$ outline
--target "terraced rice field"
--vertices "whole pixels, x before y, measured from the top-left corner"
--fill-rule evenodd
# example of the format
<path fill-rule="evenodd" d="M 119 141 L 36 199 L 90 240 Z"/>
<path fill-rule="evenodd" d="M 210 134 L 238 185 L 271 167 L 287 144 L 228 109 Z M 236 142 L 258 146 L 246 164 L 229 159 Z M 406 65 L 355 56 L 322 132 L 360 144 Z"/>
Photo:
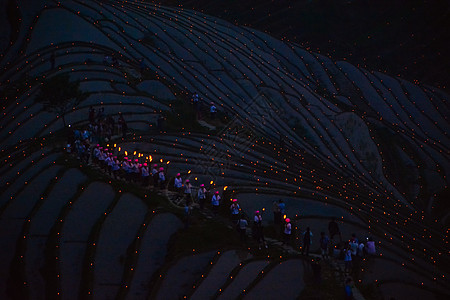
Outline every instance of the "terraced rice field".
<path fill-rule="evenodd" d="M 66 165 L 67 155 L 61 152 L 63 121 L 34 101 L 42 81 L 58 74 L 69 74 L 72 80 L 79 80 L 89 97 L 66 114 L 66 121 L 75 128 L 87 127 L 89 107 L 104 108 L 106 115 L 115 116 L 122 111 L 131 131 L 125 138 L 115 137 L 110 146 L 118 157 L 135 152 L 151 157 L 166 167 L 169 182 L 179 172 L 193 183 L 195 192 L 201 183 L 230 197 L 238 198 L 244 211 L 251 216 L 254 210 L 263 210 L 265 223 L 270 224 L 272 202 L 282 199 L 287 203 L 287 216 L 295 218 L 301 230 L 310 225 L 314 233 L 312 251 L 318 250 L 318 238 L 332 217 L 336 217 L 345 239 L 355 232 L 360 237 L 372 236 L 377 242 L 378 256 L 362 276 L 364 284 L 376 283 L 385 296 L 405 297 L 413 293 L 427 299 L 449 296 L 448 226 L 450 213 L 440 194 L 448 191 L 450 167 L 448 95 L 432 87 L 413 84 L 400 78 L 374 72 L 303 49 L 298 45 L 277 40 L 266 34 L 243 26 L 239 27 L 195 11 L 152 4 L 144 1 L 71 1 L 39 1 L 16 7 L 23 18 L 16 40 L 4 48 L 0 57 L 0 89 L 2 93 L 0 207 L 0 234 L 2 263 L 0 267 L 0 299 L 177 299 L 184 296 L 194 299 L 217 298 L 223 299 L 264 297 L 293 299 L 299 296 L 304 287 L 300 284 L 305 262 L 301 257 L 278 260 L 255 257 L 240 249 L 217 249 L 167 260 L 171 237 L 183 230 L 182 220 L 174 212 L 149 208 L 150 199 L 123 192 L 107 178 L 93 178 L 89 168 Z M 176 130 L 156 130 L 158 116 L 180 117 L 179 104 L 190 105 L 187 97 L 197 91 L 205 106 L 214 100 L 219 112 L 218 120 L 211 120 L 204 110 L 204 121 L 215 125 L 215 130 L 181 127 Z M 115 54 L 118 64 L 104 63 L 105 56 Z M 4 27 L 1 36 L 11 36 L 11 28 Z M 51 68 L 49 60 L 54 52 L 56 66 Z M 140 60 L 148 69 L 142 72 Z"/>

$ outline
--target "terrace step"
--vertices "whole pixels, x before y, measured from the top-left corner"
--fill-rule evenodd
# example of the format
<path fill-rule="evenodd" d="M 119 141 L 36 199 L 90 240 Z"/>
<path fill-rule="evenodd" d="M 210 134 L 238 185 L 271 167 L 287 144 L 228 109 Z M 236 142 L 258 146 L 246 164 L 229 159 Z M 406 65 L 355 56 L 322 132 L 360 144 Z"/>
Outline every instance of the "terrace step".
<path fill-rule="evenodd" d="M 222 285 L 224 285 L 230 273 L 242 260 L 247 259 L 252 257 L 244 252 L 235 250 L 231 250 L 226 252 L 221 255 L 219 259 L 214 265 L 212 269 L 207 276 L 201 283 L 190 298 L 191 299 L 211 299 L 218 291 Z"/>

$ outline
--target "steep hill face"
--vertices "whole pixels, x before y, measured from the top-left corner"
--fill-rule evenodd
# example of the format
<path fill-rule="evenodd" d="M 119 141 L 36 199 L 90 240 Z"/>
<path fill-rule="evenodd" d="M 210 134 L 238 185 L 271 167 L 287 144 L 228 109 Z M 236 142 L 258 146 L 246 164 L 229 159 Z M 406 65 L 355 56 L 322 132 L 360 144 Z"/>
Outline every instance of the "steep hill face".
<path fill-rule="evenodd" d="M 66 73 L 74 80 L 79 80 L 84 91 L 90 96 L 66 115 L 67 122 L 76 127 L 86 127 L 89 108 L 105 108 L 105 114 L 114 116 L 121 111 L 135 134 L 117 142 L 115 153 L 123 158 L 124 150 L 157 156 L 171 167 L 169 177 L 181 171 L 196 183 L 210 182 L 211 188 L 231 191 L 240 198 L 248 213 L 281 197 L 289 199 L 292 215 L 299 214 L 313 222 L 334 216 L 341 216 L 349 227 L 366 231 L 382 241 L 387 256 L 413 275 L 407 280 L 418 289 L 426 279 L 426 287 L 436 293 L 442 293 L 449 262 L 445 254 L 449 209 L 447 199 L 450 168 L 449 148 L 448 95 L 436 88 L 426 85 L 418 85 L 388 74 L 354 66 L 345 61 L 333 61 L 327 56 L 306 50 L 293 42 L 283 41 L 245 26 L 235 26 L 226 21 L 184 8 L 172 8 L 139 1 L 48 1 L 46 5 L 32 18 L 25 18 L 16 42 L 7 49 L 1 61 L 1 89 L 4 100 L 0 130 L 3 167 L 7 171 L 12 156 L 19 171 L 21 154 L 35 141 L 50 140 L 62 130 L 62 120 L 44 110 L 43 105 L 34 101 L 42 82 L 55 75 Z M 206 133 L 194 124 L 176 122 L 195 118 L 187 96 L 196 91 L 207 107 L 212 100 L 218 107 L 218 121 L 205 116 L 205 120 L 217 126 L 217 130 Z M 17 191 L 3 193 L 1 212 L 12 221 L 20 205 L 13 205 Z M 178 126 L 164 133 L 153 130 L 161 113 Z M 96 213 L 116 205 L 119 197 L 111 194 L 104 207 L 95 208 Z M 82 209 L 74 212 L 68 204 L 62 216 L 83 217 Z M 83 241 L 88 241 L 96 223 L 95 217 L 84 231 Z M 3 185 L 8 186 L 17 177 L 13 171 Z M 24 16 L 34 16 L 27 7 L 19 7 Z M 38 205 L 29 212 L 35 214 L 44 199 L 36 199 Z M 14 224 L 19 239 L 21 226 Z M 140 224 L 130 224 L 136 233 Z M 7 240 L 15 245 L 15 236 Z M 86 204 L 94 196 L 88 194 Z M 49 179 L 55 174 L 47 171 Z M 52 67 L 52 54 L 56 63 Z"/>

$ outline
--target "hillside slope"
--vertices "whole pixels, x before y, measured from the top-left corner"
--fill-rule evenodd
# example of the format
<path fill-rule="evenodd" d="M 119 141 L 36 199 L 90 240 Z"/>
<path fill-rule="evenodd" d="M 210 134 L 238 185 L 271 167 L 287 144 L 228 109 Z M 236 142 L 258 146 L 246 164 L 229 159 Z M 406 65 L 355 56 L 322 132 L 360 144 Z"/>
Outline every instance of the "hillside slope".
<path fill-rule="evenodd" d="M 29 230 L 26 220 L 36 215 L 47 200 L 35 198 L 28 209 L 16 217 L 27 194 L 21 192 L 23 183 L 33 179 L 37 195 L 47 195 L 55 184 L 55 172 L 59 177 L 69 170 L 53 168 L 43 172 L 47 179 L 41 186 L 32 162 L 22 165 L 22 155 L 31 155 L 29 147 L 50 143 L 62 133 L 62 119 L 47 112 L 34 99 L 42 82 L 55 75 L 66 73 L 74 80 L 80 80 L 82 90 L 90 93 L 89 97 L 67 114 L 68 123 L 78 128 L 87 127 L 89 107 L 104 108 L 107 115 L 115 116 L 122 111 L 132 132 L 126 139 L 118 139 L 114 151 L 119 157 L 135 152 L 153 156 L 170 166 L 169 178 L 180 172 L 195 183 L 210 182 L 210 188 L 224 190 L 239 198 L 246 212 L 268 207 L 279 198 L 287 199 L 289 214 L 302 220 L 301 227 L 316 223 L 317 233 L 331 216 L 339 217 L 348 230 L 376 237 L 383 252 L 379 265 L 398 270 L 398 276 L 376 277 L 367 274 L 368 281 L 401 284 L 395 280 L 406 274 L 406 285 L 411 285 L 425 293 L 446 294 L 445 281 L 450 263 L 446 254 L 450 210 L 447 201 L 450 168 L 448 95 L 433 86 L 415 84 L 400 78 L 354 66 L 345 61 L 333 61 L 325 55 L 308 51 L 295 43 L 278 40 L 264 33 L 187 9 L 167 7 L 139 1 L 76 1 L 48 2 L 45 7 L 19 7 L 29 25 L 23 26 L 15 42 L 6 51 L 1 61 L 0 87 L 4 101 L 0 126 L 2 169 L 7 176 L 3 179 L 0 212 L 4 228 L 14 229 L 4 239 L 5 245 L 18 245 L 5 250 L 13 266 L 23 263 L 19 258 L 26 247 L 16 242 Z M 118 213 L 108 214 L 128 199 L 105 183 L 93 182 L 67 199 L 59 214 L 54 212 L 54 226 L 48 229 L 46 247 L 57 256 L 62 252 L 74 266 L 83 257 L 104 261 L 117 222 L 125 220 L 134 236 L 139 236 L 150 216 L 142 215 L 142 204 L 131 196 L 134 206 L 127 208 L 140 217 L 133 222 Z M 205 106 L 214 101 L 219 111 L 216 121 L 204 115 L 204 119 L 218 128 L 209 132 L 192 123 L 181 124 L 176 121 L 196 119 L 188 101 L 192 92 L 197 92 Z M 77 226 L 76 221 L 95 198 L 91 185 L 107 192 L 104 201 L 97 203 L 79 241 L 87 244 L 58 248 L 65 240 L 76 241 L 71 235 Z M 57 262 L 46 263 L 81 282 L 83 292 L 90 288 L 106 295 L 111 291 L 88 281 L 89 276 L 98 274 L 84 262 L 83 270 L 67 268 Z M 154 130 L 161 114 L 173 124 L 167 131 Z M 108 284 L 118 285 L 125 270 L 118 265 Z M 70 288 L 74 283 L 63 278 L 51 292 Z M 128 249 L 116 244 L 115 255 L 119 257 Z M 131 238 L 122 233 L 124 244 L 136 246 Z M 0 273 L 8 277 L 10 263 Z M 56 238 L 56 229 L 61 229 L 65 236 Z M 206 264 L 212 257 L 205 254 L 201 259 Z M 72 207 L 70 200 L 77 201 L 81 208 Z M 55 54 L 55 65 L 52 69 L 50 57 Z M 97 272 L 107 272 L 104 263 Z M 43 171 L 49 162 L 40 165 Z"/>

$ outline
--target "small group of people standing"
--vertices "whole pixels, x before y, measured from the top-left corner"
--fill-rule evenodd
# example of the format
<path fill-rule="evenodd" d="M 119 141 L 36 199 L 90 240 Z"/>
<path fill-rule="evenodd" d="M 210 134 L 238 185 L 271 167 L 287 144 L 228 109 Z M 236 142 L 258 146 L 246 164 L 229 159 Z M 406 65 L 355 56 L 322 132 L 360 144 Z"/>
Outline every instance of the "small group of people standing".
<path fill-rule="evenodd" d="M 239 233 L 241 241 L 245 243 L 247 242 L 247 232 L 248 222 L 245 217 L 244 213 L 240 212 L 240 208 L 238 202 L 237 204 L 237 199 L 232 199 L 232 203 L 230 207 L 231 217 L 234 222 Z M 260 250 L 263 248 L 269 248 L 264 238 L 263 221 L 261 213 L 259 210 L 254 212 L 253 223 L 251 229 L 253 239 L 256 241 Z"/>
<path fill-rule="evenodd" d="M 106 115 L 104 107 L 100 107 L 96 109 L 92 106 L 90 106 L 88 114 L 89 125 L 89 129 L 93 134 L 94 142 L 100 142 L 101 139 L 105 139 L 107 141 L 111 140 L 112 136 L 116 134 L 125 138 L 128 130 L 128 126 L 121 111 L 118 114 L 117 122 L 113 115 Z"/>
<path fill-rule="evenodd" d="M 198 93 L 194 92 L 191 97 L 191 102 L 195 111 L 197 120 L 201 120 L 203 116 L 202 115 L 202 106 L 204 106 L 203 102 L 201 101 L 199 96 Z M 212 120 L 216 119 L 217 113 L 218 111 L 215 103 L 214 102 L 210 102 L 208 110 L 210 119 Z"/>

